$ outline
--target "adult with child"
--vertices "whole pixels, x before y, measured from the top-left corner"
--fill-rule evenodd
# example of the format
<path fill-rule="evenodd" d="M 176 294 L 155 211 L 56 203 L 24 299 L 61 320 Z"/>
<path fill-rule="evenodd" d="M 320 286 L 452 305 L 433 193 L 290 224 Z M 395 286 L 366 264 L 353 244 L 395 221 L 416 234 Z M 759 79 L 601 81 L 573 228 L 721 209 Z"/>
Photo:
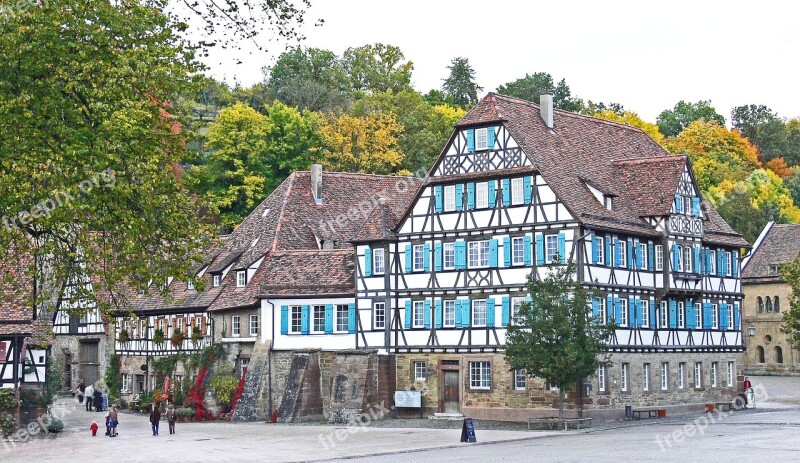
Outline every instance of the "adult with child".
<path fill-rule="evenodd" d="M 152 426 L 152 431 L 154 436 L 157 436 L 159 433 L 159 425 L 161 417 L 161 412 L 158 403 L 151 404 L 150 422 Z"/>
<path fill-rule="evenodd" d="M 85 395 L 85 407 L 86 411 L 93 411 L 92 406 L 93 408 L 93 399 L 95 390 L 92 384 L 88 384 L 90 385 L 86 386 L 84 391 Z"/>
<path fill-rule="evenodd" d="M 175 424 L 177 420 L 177 414 L 173 404 L 170 404 L 166 413 L 166 417 L 168 421 L 169 431 L 170 434 L 175 434 Z"/>
<path fill-rule="evenodd" d="M 115 405 L 112 405 L 111 409 L 108 414 L 110 433 L 110 437 L 116 437 L 117 435 L 118 419 L 118 415 L 117 410 Z"/>

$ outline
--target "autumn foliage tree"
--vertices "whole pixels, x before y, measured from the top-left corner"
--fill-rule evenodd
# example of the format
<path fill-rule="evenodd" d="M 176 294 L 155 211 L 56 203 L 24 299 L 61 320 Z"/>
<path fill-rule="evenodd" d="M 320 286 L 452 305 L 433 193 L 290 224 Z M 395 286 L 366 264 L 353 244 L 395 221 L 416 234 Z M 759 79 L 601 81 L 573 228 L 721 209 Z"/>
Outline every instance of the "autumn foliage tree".
<path fill-rule="evenodd" d="M 663 144 L 664 136 L 659 130 L 657 125 L 642 120 L 637 113 L 629 111 L 623 111 L 621 114 L 611 109 L 606 109 L 594 113 L 594 117 L 616 122 L 642 129 L 646 133 L 655 141 L 660 144 Z"/>
<path fill-rule="evenodd" d="M 394 114 L 387 112 L 370 112 L 359 117 L 344 113 L 326 116 L 323 120 L 319 129 L 323 142 L 321 158 L 327 170 L 346 172 L 357 172 L 377 174 L 386 174 L 409 173 L 399 169 L 402 159 L 397 143 L 403 128 Z"/>

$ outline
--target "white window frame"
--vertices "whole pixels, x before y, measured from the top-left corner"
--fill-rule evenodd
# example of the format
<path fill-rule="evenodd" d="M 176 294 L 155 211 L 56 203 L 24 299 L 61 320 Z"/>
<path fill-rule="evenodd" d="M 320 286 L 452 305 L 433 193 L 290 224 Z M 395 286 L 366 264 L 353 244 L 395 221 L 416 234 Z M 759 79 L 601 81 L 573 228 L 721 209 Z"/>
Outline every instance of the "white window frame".
<path fill-rule="evenodd" d="M 678 367 L 678 389 L 684 389 L 685 387 L 685 362 L 679 362 Z"/>
<path fill-rule="evenodd" d="M 414 381 L 427 381 L 427 362 L 423 361 L 414 361 Z"/>
<path fill-rule="evenodd" d="M 373 265 L 372 266 L 372 273 L 375 275 L 381 275 L 385 273 L 385 250 L 382 248 L 376 248 L 372 250 Z"/>
<path fill-rule="evenodd" d="M 719 308 L 718 304 L 712 304 L 712 329 L 718 329 L 719 327 L 719 314 L 718 312 Z"/>
<path fill-rule="evenodd" d="M 661 301 L 660 308 L 660 314 L 659 312 L 660 319 L 659 328 L 667 328 L 669 323 L 668 310 L 668 306 L 666 301 Z"/>
<path fill-rule="evenodd" d="M 231 326 L 232 326 L 231 330 L 231 334 L 232 336 L 237 337 L 241 335 L 241 320 L 239 315 L 235 315 L 233 316 L 232 317 Z"/>
<path fill-rule="evenodd" d="M 598 372 L 597 376 L 598 378 L 598 392 L 606 392 L 606 368 L 605 364 L 600 364 L 598 368 Z"/>
<path fill-rule="evenodd" d="M 620 388 L 621 392 L 626 392 L 628 391 L 629 363 L 621 363 L 620 384 Z"/>
<path fill-rule="evenodd" d="M 558 234 L 549 234 L 545 236 L 545 264 L 551 264 L 557 256 L 562 257 L 558 255 Z"/>
<path fill-rule="evenodd" d="M 325 306 L 319 304 L 311 306 L 311 320 L 310 333 L 324 333 L 325 329 Z M 318 317 L 319 314 L 322 317 Z"/>
<path fill-rule="evenodd" d="M 488 144 L 488 128 L 479 128 L 475 130 L 475 151 L 481 150 L 485 150 L 489 149 Z"/>
<path fill-rule="evenodd" d="M 417 301 L 412 301 L 412 328 L 424 328 L 424 301 L 421 300 Z"/>
<path fill-rule="evenodd" d="M 476 209 L 484 209 L 489 207 L 489 193 L 488 182 L 477 182 L 475 185 L 475 205 Z"/>
<path fill-rule="evenodd" d="M 678 245 L 676 244 L 678 251 L 678 258 L 676 263 L 675 263 L 677 268 L 676 269 L 677 272 L 683 272 L 683 247 L 682 245 Z M 674 254 L 672 257 L 674 258 Z"/>
<path fill-rule="evenodd" d="M 381 329 L 385 328 L 385 324 L 386 320 L 385 302 L 374 302 L 373 305 L 373 323 L 375 329 Z"/>
<path fill-rule="evenodd" d="M 443 212 L 451 212 L 456 210 L 456 185 L 447 185 L 443 187 Z"/>
<path fill-rule="evenodd" d="M 655 270 L 658 271 L 662 271 L 663 269 L 663 245 L 655 245 Z"/>
<path fill-rule="evenodd" d="M 728 303 L 727 305 L 728 319 L 728 329 L 734 329 L 734 304 L 732 303 Z"/>
<path fill-rule="evenodd" d="M 480 241 L 470 241 L 468 244 L 468 268 L 487 268 L 489 265 L 489 240 L 482 240 Z"/>
<path fill-rule="evenodd" d="M 712 362 L 711 365 L 711 377 L 710 379 L 711 383 L 711 387 L 718 387 L 718 362 Z"/>
<path fill-rule="evenodd" d="M 513 371 L 514 377 L 514 390 L 518 391 L 522 391 L 527 390 L 527 374 L 525 369 L 517 369 Z"/>
<path fill-rule="evenodd" d="M 349 308 L 347 304 L 338 304 L 334 306 L 335 313 L 334 314 L 334 328 L 333 326 L 335 332 L 349 332 Z"/>
<path fill-rule="evenodd" d="M 424 270 L 424 244 L 412 245 L 412 271 L 416 272 Z"/>
<path fill-rule="evenodd" d="M 511 247 L 512 265 L 524 265 L 524 256 L 525 252 L 524 245 L 524 237 L 511 237 Z"/>
<path fill-rule="evenodd" d="M 668 390 L 669 382 L 669 377 L 668 379 L 669 371 L 669 364 L 666 362 L 661 362 L 661 390 L 664 391 Z"/>
<path fill-rule="evenodd" d="M 727 387 L 733 387 L 734 383 L 734 376 L 735 372 L 734 363 L 733 361 L 727 361 Z"/>
<path fill-rule="evenodd" d="M 678 303 L 677 301 L 677 320 L 678 328 L 685 328 L 685 311 L 684 302 L 679 301 Z"/>
<path fill-rule="evenodd" d="M 695 389 L 701 389 L 703 384 L 702 377 L 702 362 L 695 362 L 694 366 L 695 374 L 694 383 L 695 381 Z"/>
<path fill-rule="evenodd" d="M 627 250 L 627 242 L 622 239 L 618 240 L 617 252 L 617 256 L 620 263 L 620 268 L 627 268 L 628 264 L 627 259 L 628 261 Z"/>
<path fill-rule="evenodd" d="M 192 280 L 188 280 L 187 283 L 187 290 L 194 290 L 195 288 L 194 282 Z"/>
<path fill-rule="evenodd" d="M 451 270 L 455 269 L 455 243 L 451 242 L 444 242 L 443 245 L 443 262 L 442 262 L 444 270 Z"/>
<path fill-rule="evenodd" d="M 690 273 L 693 271 L 693 247 L 686 245 L 688 246 L 684 246 L 684 263 L 683 267 L 685 272 Z"/>
<path fill-rule="evenodd" d="M 731 276 L 732 274 L 732 253 L 730 252 L 726 252 L 726 268 L 725 275 L 727 276 Z"/>
<path fill-rule="evenodd" d="M 510 301 L 511 307 L 511 320 L 510 318 L 512 324 L 521 324 L 525 321 L 521 319 L 519 314 L 521 305 L 525 302 L 525 297 L 512 297 Z"/>
<path fill-rule="evenodd" d="M 717 271 L 716 270 L 716 251 L 712 250 L 710 252 L 709 262 L 710 260 L 709 273 L 711 275 L 716 275 Z"/>
<path fill-rule="evenodd" d="M 524 183 L 523 178 L 511 178 L 510 183 L 511 194 L 510 196 L 512 205 L 519 205 L 524 203 Z"/>
<path fill-rule="evenodd" d="M 642 313 L 642 326 L 645 327 L 649 327 L 650 325 L 649 306 L 649 300 L 642 299 L 641 301 Z"/>
<path fill-rule="evenodd" d="M 628 326 L 629 322 L 628 318 L 628 299 L 624 298 L 619 298 L 621 311 L 619 323 L 620 326 Z"/>
<path fill-rule="evenodd" d="M 121 392 L 124 393 L 128 393 L 132 392 L 131 389 L 131 375 L 127 373 L 123 373 L 122 376 L 122 385 Z"/>
<path fill-rule="evenodd" d="M 597 298 L 598 302 L 598 316 L 601 324 L 607 324 L 608 320 L 606 299 L 602 297 Z"/>
<path fill-rule="evenodd" d="M 597 246 L 596 252 L 598 257 L 598 265 L 605 265 L 605 238 L 602 236 L 596 236 Z"/>
<path fill-rule="evenodd" d="M 298 334 L 302 332 L 302 306 L 299 305 L 289 306 L 289 333 Z"/>
<path fill-rule="evenodd" d="M 639 268 L 645 270 L 647 269 L 648 260 L 647 257 L 647 247 L 648 249 L 647 243 L 639 243 L 638 248 L 639 251 L 641 264 Z"/>
<path fill-rule="evenodd" d="M 250 315 L 249 318 L 249 332 L 251 337 L 257 336 L 258 334 L 259 325 L 258 320 L 258 315 Z"/>
<path fill-rule="evenodd" d="M 647 392 L 650 388 L 650 364 L 648 363 L 644 363 L 643 366 L 643 371 L 642 369 L 643 374 L 642 381 L 643 391 Z"/>
<path fill-rule="evenodd" d="M 247 280 L 246 275 L 246 271 L 244 270 L 238 270 L 236 274 L 236 286 L 239 287 L 245 287 L 246 285 Z"/>
<path fill-rule="evenodd" d="M 490 361 L 469 361 L 469 386 L 470 390 L 491 390 L 491 378 L 492 374 Z"/>
<path fill-rule="evenodd" d="M 481 299 L 477 300 L 472 300 L 471 315 L 472 327 L 483 327 L 487 325 L 488 317 L 488 305 L 486 299 Z M 482 318 L 478 318 L 480 314 Z"/>
<path fill-rule="evenodd" d="M 443 317 L 442 321 L 445 328 L 450 327 L 455 327 L 455 300 L 443 300 Z"/>
<path fill-rule="evenodd" d="M 212 277 L 212 286 L 215 287 L 219 287 L 221 284 L 221 275 L 219 274 L 214 274 Z"/>

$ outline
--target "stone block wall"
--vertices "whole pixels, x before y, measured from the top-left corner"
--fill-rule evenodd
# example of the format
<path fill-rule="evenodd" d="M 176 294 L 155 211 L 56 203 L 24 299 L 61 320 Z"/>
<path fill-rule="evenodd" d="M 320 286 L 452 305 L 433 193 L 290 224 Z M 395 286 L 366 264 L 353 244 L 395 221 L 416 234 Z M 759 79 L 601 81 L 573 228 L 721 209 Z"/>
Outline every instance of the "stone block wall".
<path fill-rule="evenodd" d="M 787 340 L 787 335 L 780 331 L 783 324 L 783 313 L 789 310 L 789 299 L 792 290 L 786 283 L 776 283 L 754 284 L 744 284 L 745 299 L 743 303 L 743 329 L 746 346 L 745 363 L 746 374 L 753 375 L 800 375 L 800 352 L 791 348 Z M 762 297 L 765 307 L 767 296 L 773 301 L 773 311 L 758 312 L 758 297 Z M 779 302 L 779 311 L 775 311 L 774 301 L 777 295 Z M 749 336 L 748 327 L 754 328 L 754 336 Z M 763 349 L 763 362 L 759 349 Z"/>

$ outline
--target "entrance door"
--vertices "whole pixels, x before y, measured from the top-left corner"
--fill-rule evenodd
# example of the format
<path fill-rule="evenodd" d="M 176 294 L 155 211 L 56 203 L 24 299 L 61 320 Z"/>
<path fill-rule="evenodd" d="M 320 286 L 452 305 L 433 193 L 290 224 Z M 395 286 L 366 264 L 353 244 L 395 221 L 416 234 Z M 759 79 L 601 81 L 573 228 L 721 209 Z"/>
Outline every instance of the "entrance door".
<path fill-rule="evenodd" d="M 446 413 L 460 413 L 459 382 L 459 371 L 455 370 L 445 370 L 443 373 L 443 401 L 444 405 L 443 410 Z"/>
<path fill-rule="evenodd" d="M 94 342 L 92 343 L 80 343 L 80 349 L 81 377 L 86 385 L 93 384 L 99 379 L 98 342 Z"/>
<path fill-rule="evenodd" d="M 71 354 L 65 354 L 64 359 L 64 388 L 68 391 L 72 391 L 72 358 Z"/>

